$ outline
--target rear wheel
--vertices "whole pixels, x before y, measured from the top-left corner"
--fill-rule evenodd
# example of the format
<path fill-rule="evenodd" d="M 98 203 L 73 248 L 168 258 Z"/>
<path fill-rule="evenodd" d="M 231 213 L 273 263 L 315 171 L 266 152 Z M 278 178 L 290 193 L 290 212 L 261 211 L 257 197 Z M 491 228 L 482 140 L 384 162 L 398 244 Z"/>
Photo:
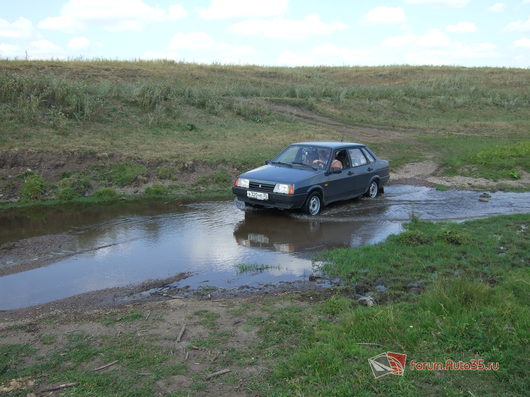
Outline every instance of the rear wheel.
<path fill-rule="evenodd" d="M 304 206 L 304 211 L 308 214 L 312 216 L 315 216 L 319 214 L 322 208 L 322 202 L 320 194 L 317 192 L 312 192 L 308 197 Z"/>
<path fill-rule="evenodd" d="M 371 182 L 367 191 L 365 194 L 365 196 L 373 199 L 374 198 L 379 194 L 379 186 L 377 182 L 375 180 Z"/>

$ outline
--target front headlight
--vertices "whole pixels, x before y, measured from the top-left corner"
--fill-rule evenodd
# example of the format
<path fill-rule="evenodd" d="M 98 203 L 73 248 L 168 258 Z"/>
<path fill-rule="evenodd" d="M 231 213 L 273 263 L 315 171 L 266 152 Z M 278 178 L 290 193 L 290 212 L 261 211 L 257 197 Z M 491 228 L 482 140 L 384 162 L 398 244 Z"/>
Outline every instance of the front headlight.
<path fill-rule="evenodd" d="M 235 184 L 235 186 L 249 189 L 249 179 L 243 178 L 237 178 Z"/>
<path fill-rule="evenodd" d="M 294 194 L 294 185 L 292 184 L 276 184 L 273 191 L 275 193 L 290 194 L 290 195 Z"/>

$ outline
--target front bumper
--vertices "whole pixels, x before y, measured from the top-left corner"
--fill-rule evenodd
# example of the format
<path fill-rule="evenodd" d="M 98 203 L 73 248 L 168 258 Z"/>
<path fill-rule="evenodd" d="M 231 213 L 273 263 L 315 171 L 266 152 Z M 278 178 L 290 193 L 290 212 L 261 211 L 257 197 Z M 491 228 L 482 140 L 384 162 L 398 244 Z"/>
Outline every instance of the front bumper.
<path fill-rule="evenodd" d="M 268 200 L 260 200 L 247 197 L 247 192 L 249 189 L 238 187 L 232 187 L 232 192 L 236 195 L 237 199 L 251 205 L 269 208 L 290 209 L 294 209 L 301 208 L 305 202 L 306 194 L 300 194 L 288 195 L 284 194 L 267 192 L 268 194 Z"/>

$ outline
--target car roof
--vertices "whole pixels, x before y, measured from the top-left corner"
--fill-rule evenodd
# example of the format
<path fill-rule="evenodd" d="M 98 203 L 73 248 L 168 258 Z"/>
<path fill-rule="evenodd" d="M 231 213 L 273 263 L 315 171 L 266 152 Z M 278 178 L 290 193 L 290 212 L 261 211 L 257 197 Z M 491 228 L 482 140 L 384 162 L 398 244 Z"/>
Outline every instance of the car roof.
<path fill-rule="evenodd" d="M 351 142 L 326 141 L 311 141 L 309 142 L 301 142 L 293 143 L 293 145 L 309 145 L 329 148 L 332 149 L 341 148 L 347 146 L 366 146 L 363 144 Z"/>

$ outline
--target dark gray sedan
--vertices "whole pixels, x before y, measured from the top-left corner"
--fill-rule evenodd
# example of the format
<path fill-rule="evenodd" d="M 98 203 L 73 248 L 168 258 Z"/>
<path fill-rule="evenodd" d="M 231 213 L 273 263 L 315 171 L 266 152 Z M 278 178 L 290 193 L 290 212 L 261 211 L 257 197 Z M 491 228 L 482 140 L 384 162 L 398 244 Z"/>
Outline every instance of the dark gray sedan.
<path fill-rule="evenodd" d="M 234 184 L 232 190 L 240 204 L 259 207 L 286 209 L 302 209 L 310 215 L 318 215 L 324 206 L 336 201 L 350 199 L 364 195 L 373 199 L 383 191 L 383 186 L 389 181 L 389 161 L 380 159 L 364 145 L 356 143 L 336 142 L 302 142 L 290 145 L 277 156 L 262 166 L 239 175 Z"/>

